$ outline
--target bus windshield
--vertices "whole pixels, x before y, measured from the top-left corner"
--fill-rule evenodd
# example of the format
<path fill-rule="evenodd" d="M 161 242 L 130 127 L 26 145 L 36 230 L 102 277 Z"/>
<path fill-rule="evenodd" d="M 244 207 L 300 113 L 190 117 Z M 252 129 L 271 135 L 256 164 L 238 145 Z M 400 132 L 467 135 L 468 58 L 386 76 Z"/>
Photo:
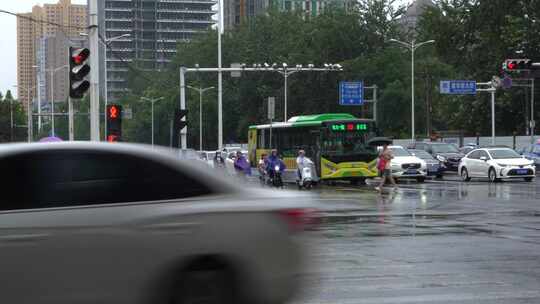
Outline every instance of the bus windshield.
<path fill-rule="evenodd" d="M 356 132 L 338 133 L 334 133 L 330 132 L 326 137 L 323 142 L 323 151 L 330 154 L 344 155 L 353 154 L 366 153 L 370 153 L 374 151 L 374 148 L 367 146 L 366 143 L 368 138 L 368 134 L 364 132 Z"/>

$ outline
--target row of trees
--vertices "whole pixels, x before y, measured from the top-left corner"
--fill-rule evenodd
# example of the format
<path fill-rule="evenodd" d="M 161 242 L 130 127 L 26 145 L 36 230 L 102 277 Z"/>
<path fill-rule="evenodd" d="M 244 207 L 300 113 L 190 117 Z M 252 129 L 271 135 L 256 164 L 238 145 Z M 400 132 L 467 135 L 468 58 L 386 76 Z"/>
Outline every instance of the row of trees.
<path fill-rule="evenodd" d="M 14 99 L 10 90 L 8 90 L 4 96 L 0 91 L 0 143 L 4 142 L 23 141 L 27 138 L 26 126 L 26 118 L 23 107 L 21 105 L 18 101 Z M 12 126 L 12 121 L 13 123 L 13 129 Z"/>
<path fill-rule="evenodd" d="M 340 80 L 363 80 L 368 85 L 379 86 L 378 103 L 379 124 L 385 135 L 404 138 L 410 136 L 410 52 L 388 41 L 392 38 L 407 40 L 411 38 L 400 29 L 398 20 L 405 9 L 396 5 L 395 0 L 361 0 L 353 11 L 329 9 L 319 16 L 309 17 L 299 13 L 272 11 L 223 34 L 223 65 L 228 67 L 232 63 L 267 63 L 310 64 L 339 63 L 345 68 L 343 73 L 298 72 L 289 78 L 288 116 L 326 112 L 349 112 L 359 116 L 366 115 L 360 107 L 339 107 L 338 102 L 338 85 Z M 440 0 L 435 7 L 427 10 L 420 20 L 415 33 L 417 41 L 434 39 L 437 43 L 422 47 L 417 51 L 415 65 L 417 134 L 427 134 L 428 119 L 434 130 L 463 130 L 468 134 L 480 133 L 486 135 L 490 134 L 490 118 L 489 97 L 486 93 L 473 96 L 445 96 L 438 93 L 438 82 L 443 79 L 469 79 L 484 82 L 501 73 L 503 59 L 515 57 L 518 50 L 530 58 L 540 58 L 540 1 L 530 0 L 511 1 L 501 0 L 480 1 L 476 0 Z M 181 66 L 217 67 L 217 32 L 211 31 L 189 43 L 179 43 L 177 55 L 166 71 L 150 72 L 138 69 L 136 62 L 130 65 L 129 93 L 116 102 L 133 108 L 133 119 L 124 121 L 124 140 L 132 142 L 149 142 L 151 137 L 150 103 L 141 102 L 141 97 L 165 97 L 155 107 L 156 144 L 169 145 L 172 113 L 179 103 L 178 71 Z M 283 77 L 277 73 L 254 73 L 242 73 L 241 78 L 232 78 L 225 74 L 223 95 L 224 142 L 246 142 L 248 125 L 266 123 L 266 98 L 275 95 L 277 120 L 283 118 Z M 496 118 L 498 135 L 526 132 L 530 92 L 522 87 L 497 92 Z M 217 144 L 217 89 L 205 92 L 203 116 L 204 149 L 214 149 Z M 198 147 L 199 121 L 199 100 L 197 91 L 188 90 L 187 99 L 190 147 Z M 187 80 L 189 85 L 202 87 L 217 86 L 217 76 L 213 73 L 189 73 Z M 76 130 L 84 140 L 87 135 L 87 117 L 81 116 Z M 80 112 L 87 112 L 88 102 L 84 101 L 77 106 Z"/>
<path fill-rule="evenodd" d="M 223 66 L 233 63 L 267 63 L 309 64 L 340 63 L 345 71 L 341 73 L 297 73 L 289 78 L 289 116 L 325 112 L 351 112 L 357 115 L 365 115 L 360 108 L 342 107 L 338 106 L 338 85 L 340 80 L 363 80 L 368 85 L 379 86 L 379 125 L 387 136 L 410 137 L 410 52 L 388 42 L 392 38 L 404 40 L 411 39 L 399 27 L 398 20 L 405 9 L 397 7 L 393 0 L 362 0 L 354 11 L 330 10 L 316 17 L 307 17 L 299 13 L 270 12 L 225 33 L 223 37 Z M 443 79 L 472 79 L 481 82 L 489 81 L 495 74 L 500 76 L 503 59 L 516 56 L 515 51 L 521 51 L 532 58 L 540 58 L 540 1 L 511 1 L 441 0 L 423 15 L 416 30 L 416 41 L 435 39 L 436 43 L 418 50 L 416 60 L 417 134 L 427 134 L 428 117 L 435 130 L 463 130 L 469 134 L 490 134 L 489 96 L 485 93 L 474 96 L 445 96 L 438 93 L 438 82 Z M 149 73 L 133 70 L 130 79 L 131 93 L 121 101 L 134 107 L 134 118 L 125 125 L 125 140 L 149 142 L 150 137 L 149 105 L 139 102 L 140 97 L 165 97 L 164 101 L 156 104 L 156 142 L 168 145 L 172 109 L 179 104 L 178 72 L 179 66 L 217 67 L 217 33 L 212 31 L 189 44 L 179 44 L 177 55 L 167 71 Z M 225 74 L 223 95 L 225 142 L 245 142 L 249 125 L 267 122 L 265 101 L 268 96 L 277 96 L 277 119 L 283 112 L 283 77 L 277 73 L 244 73 L 241 78 L 232 78 Z M 525 132 L 530 94 L 522 88 L 497 92 L 497 130 L 499 135 Z M 217 141 L 217 91 L 206 92 L 203 114 L 205 149 L 215 148 Z M 190 138 L 191 147 L 198 147 L 199 114 L 198 94 L 189 90 L 188 99 Z M 217 76 L 210 73 L 188 74 L 188 84 L 196 86 L 216 86 Z"/>

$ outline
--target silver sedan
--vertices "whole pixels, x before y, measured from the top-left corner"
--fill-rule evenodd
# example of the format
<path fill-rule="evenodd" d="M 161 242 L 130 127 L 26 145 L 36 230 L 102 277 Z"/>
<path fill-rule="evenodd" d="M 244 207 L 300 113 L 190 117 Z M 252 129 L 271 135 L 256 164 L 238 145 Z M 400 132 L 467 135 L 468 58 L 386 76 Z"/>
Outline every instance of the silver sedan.
<path fill-rule="evenodd" d="M 20 144 L 0 146 L 0 169 L 3 177 L 0 210 L 0 303 L 164 303 L 284 303 L 299 289 L 298 277 L 305 263 L 301 231 L 314 221 L 313 209 L 300 203 L 301 199 L 284 192 L 242 190 L 216 177 L 205 169 L 180 161 L 172 154 L 135 145 L 98 143 L 45 143 L 41 144 Z"/>

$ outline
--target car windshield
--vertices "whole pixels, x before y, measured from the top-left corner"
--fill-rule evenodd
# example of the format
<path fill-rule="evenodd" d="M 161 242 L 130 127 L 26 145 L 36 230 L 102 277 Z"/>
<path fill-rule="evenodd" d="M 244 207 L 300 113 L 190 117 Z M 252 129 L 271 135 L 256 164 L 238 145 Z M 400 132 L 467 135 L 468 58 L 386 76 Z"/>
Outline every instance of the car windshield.
<path fill-rule="evenodd" d="M 432 155 L 425 151 L 421 150 L 416 150 L 412 151 L 408 151 L 414 153 L 414 155 L 422 159 L 424 159 L 428 160 L 433 159 Z"/>
<path fill-rule="evenodd" d="M 392 147 L 390 149 L 395 157 L 411 156 L 411 153 L 403 148 L 399 147 Z"/>
<path fill-rule="evenodd" d="M 540 154 L 540 145 L 535 145 L 532 150 L 532 153 L 539 154 Z"/>
<path fill-rule="evenodd" d="M 495 150 L 489 150 L 489 152 L 492 158 L 495 159 L 509 159 L 519 158 L 523 157 L 521 156 L 516 152 L 514 150 L 508 149 L 499 149 Z"/>
<path fill-rule="evenodd" d="M 436 145 L 432 145 L 432 151 L 435 153 L 459 153 L 459 151 L 457 147 L 455 145 L 451 144 L 434 144 Z"/>

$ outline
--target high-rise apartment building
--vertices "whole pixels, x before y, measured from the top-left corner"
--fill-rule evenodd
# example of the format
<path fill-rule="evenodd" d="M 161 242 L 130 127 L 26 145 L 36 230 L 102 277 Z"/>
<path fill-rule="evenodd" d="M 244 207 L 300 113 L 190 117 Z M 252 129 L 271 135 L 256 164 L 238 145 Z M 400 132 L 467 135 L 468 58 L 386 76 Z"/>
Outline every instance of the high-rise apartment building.
<path fill-rule="evenodd" d="M 408 6 L 405 12 L 401 18 L 400 17 L 399 23 L 403 32 L 412 36 L 416 36 L 416 29 L 421 16 L 427 9 L 431 8 L 436 7 L 432 0 L 416 0 Z"/>
<path fill-rule="evenodd" d="M 217 12 L 212 8 L 216 4 L 216 0 L 104 0 L 99 2 L 98 13 L 98 21 L 101 34 L 110 44 L 106 51 L 105 62 L 100 63 L 101 87 L 106 87 L 108 100 L 112 100 L 122 95 L 127 87 L 128 63 L 142 70 L 163 70 L 175 55 L 177 50 L 177 43 L 188 42 L 196 35 L 208 31 L 215 22 L 212 17 Z"/>
<path fill-rule="evenodd" d="M 39 49 L 44 45 L 43 37 L 52 37 L 61 32 L 65 37 L 78 37 L 80 32 L 87 26 L 87 11 L 85 5 L 81 5 L 71 4 L 71 0 L 59 0 L 58 4 L 45 4 L 42 6 L 34 6 L 32 12 L 20 14 L 17 20 L 17 73 L 18 93 L 19 99 L 26 108 L 28 100 L 34 100 L 37 95 L 36 83 L 39 65 L 43 66 L 43 62 L 38 62 L 37 58 L 46 56 L 43 48 Z M 45 82 L 40 79 L 40 83 L 49 85 L 49 82 Z M 56 68 L 56 66 L 46 66 L 47 69 L 52 68 Z M 58 88 L 66 84 L 58 83 Z M 62 27 L 55 25 L 59 23 Z"/>
<path fill-rule="evenodd" d="M 310 0 L 223 0 L 224 10 L 224 29 L 230 29 L 242 23 L 247 21 L 256 16 L 265 13 L 272 8 L 281 11 L 300 11 L 310 16 L 316 16 L 323 12 L 326 7 L 333 6 L 348 9 L 354 4 L 354 0 L 318 0 L 314 1 Z"/>

